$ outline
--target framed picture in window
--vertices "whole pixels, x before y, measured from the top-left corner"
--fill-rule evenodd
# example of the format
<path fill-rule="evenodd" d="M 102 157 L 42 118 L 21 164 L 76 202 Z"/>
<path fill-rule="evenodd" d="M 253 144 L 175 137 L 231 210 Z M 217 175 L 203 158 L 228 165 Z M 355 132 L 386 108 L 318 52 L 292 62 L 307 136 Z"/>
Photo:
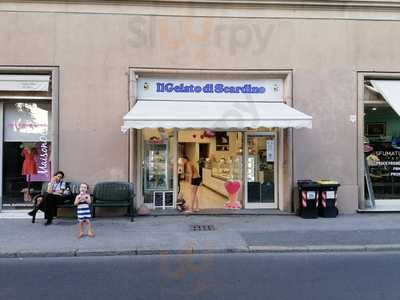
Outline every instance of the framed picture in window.
<path fill-rule="evenodd" d="M 227 132 L 216 132 L 215 134 L 216 140 L 216 144 L 219 145 L 229 145 L 229 135 L 228 137 Z"/>
<path fill-rule="evenodd" d="M 367 123 L 366 126 L 366 135 L 369 136 L 385 136 L 386 134 L 386 124 L 383 122 L 378 122 L 376 123 Z"/>
<path fill-rule="evenodd" d="M 216 144 L 216 151 L 229 151 L 229 137 L 227 133 L 228 132 L 215 132 Z"/>

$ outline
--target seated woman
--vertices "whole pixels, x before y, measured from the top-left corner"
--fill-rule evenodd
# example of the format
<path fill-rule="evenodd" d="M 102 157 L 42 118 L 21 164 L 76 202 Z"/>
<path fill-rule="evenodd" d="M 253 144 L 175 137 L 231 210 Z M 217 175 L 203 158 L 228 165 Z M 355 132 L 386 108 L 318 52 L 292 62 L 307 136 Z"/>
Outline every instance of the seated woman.
<path fill-rule="evenodd" d="M 38 205 L 32 211 L 28 213 L 31 216 L 35 215 L 39 209 L 40 210 L 44 211 L 46 220 L 45 225 L 50 225 L 55 215 L 56 215 L 57 205 L 65 202 L 66 198 L 64 195 L 64 192 L 66 188 L 66 184 L 63 180 L 65 174 L 61 171 L 57 171 L 49 183 L 47 189 L 47 191 Z"/>

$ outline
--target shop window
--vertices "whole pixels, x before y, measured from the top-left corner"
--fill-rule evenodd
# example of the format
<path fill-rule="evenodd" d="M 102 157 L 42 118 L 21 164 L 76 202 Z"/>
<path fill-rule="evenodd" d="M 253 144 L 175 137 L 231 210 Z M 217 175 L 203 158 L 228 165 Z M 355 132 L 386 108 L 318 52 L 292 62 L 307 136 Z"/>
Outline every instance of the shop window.
<path fill-rule="evenodd" d="M 366 199 L 400 199 L 400 117 L 393 107 L 394 103 L 389 101 L 382 95 L 386 94 L 378 90 L 380 81 L 371 82 L 367 81 L 365 87 L 364 122 L 364 143 L 366 180 L 365 191 Z"/>
<path fill-rule="evenodd" d="M 40 102 L 4 102 L 4 125 L 3 156 L 3 205 L 17 205 L 30 203 L 30 192 L 36 191 L 40 191 L 42 183 L 50 180 L 51 164 L 50 160 L 51 152 L 51 101 L 44 101 Z"/>
<path fill-rule="evenodd" d="M 228 200 L 228 193 L 226 189 L 226 183 L 233 181 L 241 187 L 243 186 L 242 176 L 243 152 L 243 133 L 235 131 L 190 130 L 182 130 L 178 132 L 178 157 L 187 157 L 195 169 L 195 176 L 201 177 L 201 184 L 196 195 L 199 197 L 199 209 L 220 209 L 224 208 Z M 187 175 L 188 171 L 184 166 L 180 166 L 179 171 L 179 184 L 180 190 L 179 197 L 184 199 L 189 206 L 193 197 L 191 193 L 191 184 Z M 243 208 L 242 194 L 239 189 L 237 192 L 237 199 Z"/>
<path fill-rule="evenodd" d="M 217 132 L 215 140 L 215 148 L 211 156 L 211 162 L 212 176 L 220 178 L 226 180 L 242 180 L 242 153 L 243 155 L 242 142 L 243 134 L 240 132 Z"/>

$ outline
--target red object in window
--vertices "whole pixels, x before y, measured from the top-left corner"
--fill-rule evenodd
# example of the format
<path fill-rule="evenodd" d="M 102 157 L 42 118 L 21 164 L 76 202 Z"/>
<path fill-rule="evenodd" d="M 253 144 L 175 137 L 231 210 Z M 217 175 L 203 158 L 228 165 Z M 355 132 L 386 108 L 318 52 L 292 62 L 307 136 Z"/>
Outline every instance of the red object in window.
<path fill-rule="evenodd" d="M 37 167 L 36 162 L 34 158 L 36 154 L 36 149 L 33 148 L 33 149 L 24 148 L 22 151 L 21 156 L 24 157 L 23 165 L 21 174 L 24 175 L 32 175 L 37 173 Z"/>
<path fill-rule="evenodd" d="M 209 137 L 210 138 L 215 137 L 215 132 L 211 131 L 213 130 L 208 130 L 208 129 L 204 131 L 204 135 L 205 137 Z"/>
<path fill-rule="evenodd" d="M 239 190 L 241 185 L 239 181 L 228 181 L 224 183 L 224 186 L 226 190 L 229 194 L 235 194 Z"/>

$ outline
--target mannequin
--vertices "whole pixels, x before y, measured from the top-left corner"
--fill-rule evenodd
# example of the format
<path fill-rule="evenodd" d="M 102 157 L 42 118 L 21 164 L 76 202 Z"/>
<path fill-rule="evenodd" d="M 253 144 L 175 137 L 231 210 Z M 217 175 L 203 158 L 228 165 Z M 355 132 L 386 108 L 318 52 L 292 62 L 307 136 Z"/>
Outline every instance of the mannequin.
<path fill-rule="evenodd" d="M 29 202 L 27 201 L 31 201 L 30 187 L 31 175 L 36 174 L 37 174 L 37 167 L 35 157 L 37 153 L 36 148 L 25 143 L 22 143 L 20 147 L 23 149 L 21 153 L 21 156 L 25 158 L 24 159 L 22 169 L 22 175 L 26 176 L 28 184 L 26 191 L 24 188 L 24 201 Z"/>

